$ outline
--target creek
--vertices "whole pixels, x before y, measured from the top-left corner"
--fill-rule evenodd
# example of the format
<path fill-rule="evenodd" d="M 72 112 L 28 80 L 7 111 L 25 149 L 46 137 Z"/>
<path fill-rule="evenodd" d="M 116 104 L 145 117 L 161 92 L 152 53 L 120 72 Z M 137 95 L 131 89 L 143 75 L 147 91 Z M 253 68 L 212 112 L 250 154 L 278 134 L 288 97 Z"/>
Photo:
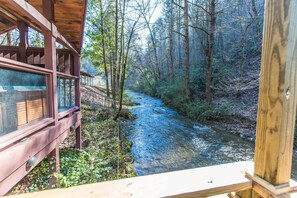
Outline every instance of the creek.
<path fill-rule="evenodd" d="M 131 96 L 132 101 L 138 104 L 130 109 L 131 113 L 136 115 L 136 120 L 125 127 L 127 131 L 127 138 L 133 143 L 132 150 L 132 154 L 134 157 L 134 169 L 137 175 L 145 175 L 172 171 L 193 168 L 215 165 L 240 161 L 253 160 L 254 154 L 254 143 L 231 133 L 213 130 L 211 127 L 203 125 L 182 115 L 175 111 L 165 106 L 160 99 L 157 99 L 141 93 L 126 91 L 130 98 Z M 293 159 L 293 172 L 292 176 L 297 179 L 296 156 Z"/>

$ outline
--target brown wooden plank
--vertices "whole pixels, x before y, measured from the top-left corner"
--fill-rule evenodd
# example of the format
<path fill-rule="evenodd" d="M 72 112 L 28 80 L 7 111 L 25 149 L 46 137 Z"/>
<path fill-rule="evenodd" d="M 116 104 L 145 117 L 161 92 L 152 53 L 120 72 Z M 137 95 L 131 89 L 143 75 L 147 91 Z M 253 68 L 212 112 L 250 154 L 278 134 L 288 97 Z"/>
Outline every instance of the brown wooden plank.
<path fill-rule="evenodd" d="M 248 189 L 252 187 L 252 183 L 244 177 L 244 170 L 251 168 L 252 170 L 253 162 L 237 162 L 228 164 L 207 167 L 185 170 L 166 173 L 152 175 L 132 178 L 85 185 L 64 189 L 59 189 L 21 195 L 13 196 L 12 197 L 20 198 L 31 197 L 29 198 L 45 197 L 43 198 L 54 197 L 73 198 L 104 197 L 108 198 L 119 197 L 123 198 L 128 197 L 143 197 L 141 198 L 150 197 L 206 197 L 223 194 L 234 191 Z"/>
<path fill-rule="evenodd" d="M 27 53 L 28 41 L 28 25 L 25 23 L 21 21 L 20 21 L 18 22 L 17 23 L 17 24 L 20 34 L 19 52 L 20 56 L 20 61 L 26 63 L 27 59 L 26 55 Z"/>
<path fill-rule="evenodd" d="M 9 69 L 14 69 L 22 71 L 26 71 L 35 73 L 44 74 L 51 74 L 52 72 L 51 70 L 38 67 L 33 66 L 29 64 L 23 63 L 16 61 L 7 59 L 0 57 L 0 67 L 11 68 Z"/>
<path fill-rule="evenodd" d="M 18 130 L 6 135 L 2 137 L 0 137 L 0 152 L 6 148 L 10 145 L 24 138 L 25 137 L 30 135 L 41 129 L 47 127 L 45 126 L 52 124 L 54 119 L 48 118 L 35 123 L 32 123 L 24 128 L 18 129 Z"/>

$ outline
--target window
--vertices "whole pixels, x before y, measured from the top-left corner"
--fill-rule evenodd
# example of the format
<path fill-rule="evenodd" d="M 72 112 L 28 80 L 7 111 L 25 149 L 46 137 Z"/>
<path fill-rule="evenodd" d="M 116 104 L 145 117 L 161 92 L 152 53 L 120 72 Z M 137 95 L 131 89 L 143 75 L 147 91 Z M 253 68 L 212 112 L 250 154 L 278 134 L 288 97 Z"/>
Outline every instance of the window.
<path fill-rule="evenodd" d="M 2 136 L 19 129 L 31 123 L 35 122 L 49 116 L 48 115 L 47 109 L 46 90 L 46 76 L 44 75 L 18 71 L 8 69 L 0 68 L 0 136 Z"/>
<path fill-rule="evenodd" d="M 58 111 L 59 113 L 67 110 L 75 106 L 75 84 L 74 80 L 70 79 L 60 78 L 58 78 Z"/>

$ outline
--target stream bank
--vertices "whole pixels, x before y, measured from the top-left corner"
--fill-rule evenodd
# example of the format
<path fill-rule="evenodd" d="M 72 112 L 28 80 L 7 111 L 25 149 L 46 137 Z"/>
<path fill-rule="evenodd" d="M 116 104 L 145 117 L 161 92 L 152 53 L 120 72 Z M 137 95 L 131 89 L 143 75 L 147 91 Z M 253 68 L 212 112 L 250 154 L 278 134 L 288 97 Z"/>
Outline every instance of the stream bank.
<path fill-rule="evenodd" d="M 131 97 L 133 102 L 139 104 L 130 108 L 131 113 L 137 116 L 135 121 L 125 125 L 128 140 L 132 142 L 132 154 L 134 158 L 134 168 L 137 175 L 145 175 L 185 169 L 201 167 L 240 161 L 253 160 L 254 156 L 254 142 L 245 137 L 241 137 L 224 130 L 225 125 L 220 127 L 220 122 L 214 123 L 202 123 L 186 117 L 180 114 L 174 110 L 165 106 L 161 100 L 141 93 L 129 91 L 127 94 Z M 297 179 L 297 158 L 293 157 L 293 165 L 292 178 Z"/>

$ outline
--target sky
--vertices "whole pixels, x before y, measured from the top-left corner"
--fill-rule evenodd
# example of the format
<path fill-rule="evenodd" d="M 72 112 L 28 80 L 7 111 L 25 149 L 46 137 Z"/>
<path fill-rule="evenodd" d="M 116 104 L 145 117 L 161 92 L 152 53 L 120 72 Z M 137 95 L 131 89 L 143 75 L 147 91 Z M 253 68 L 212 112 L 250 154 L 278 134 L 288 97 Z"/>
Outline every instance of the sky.
<path fill-rule="evenodd" d="M 163 4 L 161 3 L 157 5 L 156 9 L 155 9 L 150 21 L 151 27 L 152 25 L 152 24 L 156 22 L 157 19 L 161 16 L 163 8 Z M 143 48 L 147 48 L 147 42 L 146 42 L 148 35 L 149 37 L 149 32 L 148 28 L 146 28 L 142 30 L 139 33 L 140 36 L 141 34 L 141 38 L 140 42 L 143 47 Z M 156 2 L 156 0 L 151 0 L 151 2 L 152 4 Z"/>

